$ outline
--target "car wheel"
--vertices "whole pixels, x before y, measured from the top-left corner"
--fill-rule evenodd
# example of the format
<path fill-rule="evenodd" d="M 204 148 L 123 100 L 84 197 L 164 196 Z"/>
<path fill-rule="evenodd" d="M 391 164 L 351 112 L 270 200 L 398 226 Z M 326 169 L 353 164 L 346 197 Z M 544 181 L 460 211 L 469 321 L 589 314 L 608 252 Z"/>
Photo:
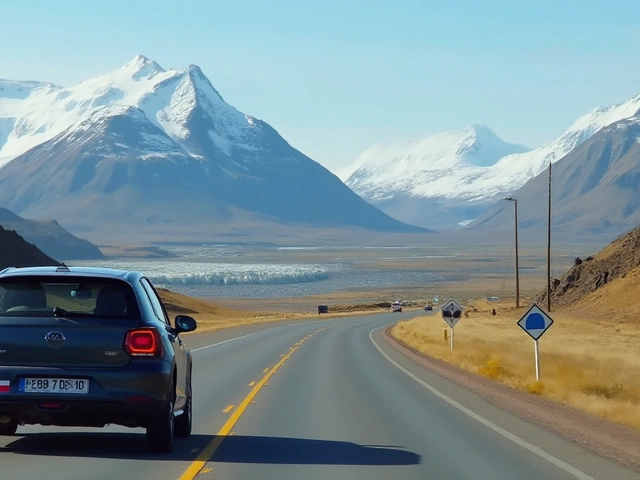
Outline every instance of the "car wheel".
<path fill-rule="evenodd" d="M 18 425 L 17 422 L 11 421 L 8 423 L 0 423 L 0 436 L 11 436 L 15 434 L 17 430 Z"/>
<path fill-rule="evenodd" d="M 186 401 L 184 409 L 182 414 L 175 419 L 175 437 L 187 437 L 191 435 L 192 429 L 192 387 L 191 380 L 190 378 L 187 390 Z"/>
<path fill-rule="evenodd" d="M 162 415 L 153 420 L 146 428 L 146 434 L 149 450 L 155 453 L 169 453 L 173 450 L 174 442 L 174 426 L 175 421 L 173 411 L 174 405 L 173 401 L 169 401 Z"/>

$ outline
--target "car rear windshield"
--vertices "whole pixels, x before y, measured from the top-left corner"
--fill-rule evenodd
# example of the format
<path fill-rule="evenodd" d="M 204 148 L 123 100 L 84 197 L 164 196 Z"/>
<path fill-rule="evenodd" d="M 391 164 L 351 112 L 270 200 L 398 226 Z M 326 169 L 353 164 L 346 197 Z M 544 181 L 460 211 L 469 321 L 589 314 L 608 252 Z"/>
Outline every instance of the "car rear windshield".
<path fill-rule="evenodd" d="M 139 311 L 134 292 L 129 284 L 124 281 L 100 278 L 85 277 L 21 276 L 0 279 L 0 317 L 31 317 L 38 316 L 119 318 L 125 319 L 139 318 Z"/>

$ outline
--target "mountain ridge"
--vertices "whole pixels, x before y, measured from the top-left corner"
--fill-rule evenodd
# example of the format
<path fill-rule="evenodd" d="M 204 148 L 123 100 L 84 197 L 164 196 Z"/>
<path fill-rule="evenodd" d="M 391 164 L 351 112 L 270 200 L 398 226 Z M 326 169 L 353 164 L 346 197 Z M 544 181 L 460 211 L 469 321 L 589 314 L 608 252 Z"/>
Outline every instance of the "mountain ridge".
<path fill-rule="evenodd" d="M 487 211 L 493 203 L 523 186 L 531 178 L 543 172 L 550 162 L 554 164 L 603 128 L 620 120 L 633 117 L 640 111 L 640 94 L 623 102 L 607 107 L 601 106 L 580 117 L 558 138 L 540 147 L 524 152 L 505 155 L 491 165 L 464 169 L 445 168 L 434 171 L 424 168 L 418 174 L 414 171 L 403 177 L 389 179 L 378 176 L 353 174 L 345 181 L 351 188 L 383 211 L 408 223 L 425 226 L 436 225 L 440 228 L 456 228 L 473 221 Z M 386 165 L 394 161 L 383 157 L 368 163 Z M 366 174 L 366 161 L 364 168 Z"/>
<path fill-rule="evenodd" d="M 74 236 L 55 220 L 32 220 L 23 218 L 8 209 L 0 207 L 0 223 L 5 229 L 15 231 L 27 242 L 34 245 L 47 256 L 64 260 L 98 260 L 106 258 L 98 247 L 87 240 Z"/>
<path fill-rule="evenodd" d="M 640 225 L 640 115 L 620 120 L 604 127 L 553 165 L 551 171 L 552 215 L 552 229 L 588 233 L 611 232 L 615 235 Z M 534 177 L 512 195 L 519 199 L 519 227 L 523 229 L 545 228 L 547 222 L 548 170 Z M 497 228 L 510 222 L 512 207 L 499 202 L 490 207 L 486 212 L 468 226 L 471 230 Z"/>
<path fill-rule="evenodd" d="M 63 89 L 37 88 L 22 102 L 0 101 L 0 121 L 9 119 L 14 127 L 0 151 L 5 163 L 0 168 L 0 202 L 23 216 L 53 216 L 75 231 L 93 231 L 106 228 L 106 223 L 130 225 L 141 230 L 144 223 L 161 223 L 168 228 L 188 228 L 190 224 L 214 232 L 221 226 L 242 222 L 246 228 L 252 221 L 272 224 L 277 229 L 281 223 L 325 227 L 359 228 L 388 232 L 425 232 L 429 230 L 405 224 L 383 213 L 350 190 L 332 173 L 293 147 L 268 123 L 243 113 L 227 103 L 198 66 L 192 65 L 180 70 L 165 70 L 147 57 L 138 56 L 116 70 Z"/>
<path fill-rule="evenodd" d="M 10 267 L 52 266 L 57 266 L 61 263 L 46 255 L 34 245 L 28 242 L 14 230 L 4 228 L 0 224 L 0 270 Z"/>

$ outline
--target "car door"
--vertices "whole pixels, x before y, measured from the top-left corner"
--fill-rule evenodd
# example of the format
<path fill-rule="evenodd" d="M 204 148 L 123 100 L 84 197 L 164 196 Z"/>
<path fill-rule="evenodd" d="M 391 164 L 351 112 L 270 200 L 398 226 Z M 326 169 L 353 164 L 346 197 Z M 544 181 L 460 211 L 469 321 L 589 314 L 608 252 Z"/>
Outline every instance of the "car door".
<path fill-rule="evenodd" d="M 187 370 L 186 347 L 174 328 L 171 324 L 169 317 L 160 298 L 152 284 L 147 278 L 143 277 L 141 281 L 143 287 L 149 296 L 156 317 L 164 324 L 174 351 L 177 370 L 176 389 L 176 408 L 182 408 L 186 401 L 187 377 Z"/>

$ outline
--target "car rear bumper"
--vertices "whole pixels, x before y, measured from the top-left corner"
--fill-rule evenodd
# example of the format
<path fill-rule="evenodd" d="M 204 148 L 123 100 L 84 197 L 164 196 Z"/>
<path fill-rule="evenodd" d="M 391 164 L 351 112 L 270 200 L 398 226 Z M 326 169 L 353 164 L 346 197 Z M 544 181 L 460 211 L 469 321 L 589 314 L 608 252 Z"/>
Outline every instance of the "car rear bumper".
<path fill-rule="evenodd" d="M 157 400 L 139 401 L 124 399 L 112 399 L 108 401 L 94 400 L 75 400 L 46 397 L 44 398 L 19 401 L 0 401 L 0 421 L 5 420 L 15 421 L 19 424 L 37 424 L 51 426 L 102 427 L 108 424 L 115 424 L 133 427 L 145 427 L 148 421 L 160 415 L 165 407 L 167 402 Z"/>
<path fill-rule="evenodd" d="M 12 367 L 0 366 L 0 380 L 10 380 L 9 391 L 0 391 L 0 423 L 8 418 L 21 424 L 40 424 L 45 425 L 101 427 L 109 423 L 134 427 L 144 426 L 148 420 L 160 414 L 166 406 L 172 382 L 172 366 L 166 361 L 136 361 L 123 368 L 87 369 Z M 24 377 L 51 378 L 81 378 L 89 380 L 89 390 L 86 394 L 46 393 L 27 393 L 20 391 L 20 379 Z"/>

